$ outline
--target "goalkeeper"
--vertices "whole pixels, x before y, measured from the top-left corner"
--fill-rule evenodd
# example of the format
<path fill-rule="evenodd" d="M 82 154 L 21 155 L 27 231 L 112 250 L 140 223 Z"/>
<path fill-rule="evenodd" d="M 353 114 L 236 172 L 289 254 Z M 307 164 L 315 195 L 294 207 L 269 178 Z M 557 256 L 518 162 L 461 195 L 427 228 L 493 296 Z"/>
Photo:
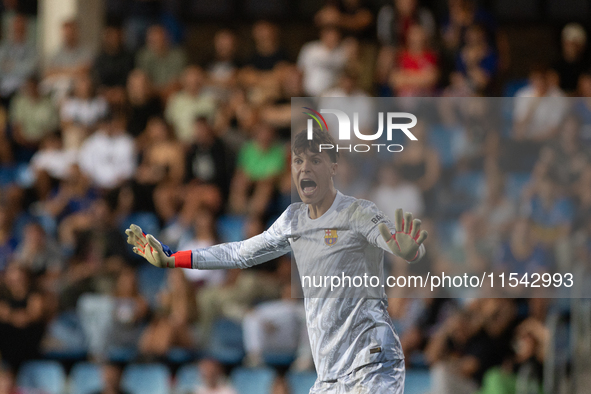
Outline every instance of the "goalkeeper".
<path fill-rule="evenodd" d="M 420 231 L 421 222 L 399 209 L 395 212 L 394 224 L 371 202 L 344 195 L 334 188 L 333 178 L 337 171 L 338 152 L 319 149 L 321 143 L 337 146 L 328 132 L 313 131 L 313 139 L 308 140 L 307 131 L 297 134 L 292 144 L 292 177 L 302 202 L 291 204 L 269 229 L 258 235 L 244 241 L 227 243 L 190 251 L 173 252 L 151 235 L 145 235 L 138 226 L 133 225 L 126 231 L 129 244 L 134 245 L 133 250 L 157 267 L 207 269 L 245 268 L 268 261 L 289 252 L 293 253 L 301 277 L 328 274 L 354 276 L 366 274 L 383 278 L 383 251 L 387 251 L 413 263 L 421 259 L 425 252 L 423 242 L 427 237 L 426 231 Z M 304 289 L 307 327 L 314 361 L 318 377 L 310 393 L 404 393 L 404 357 L 398 336 L 387 311 L 388 302 L 383 286 L 362 294 L 345 286 L 332 289 L 328 286 Z"/>

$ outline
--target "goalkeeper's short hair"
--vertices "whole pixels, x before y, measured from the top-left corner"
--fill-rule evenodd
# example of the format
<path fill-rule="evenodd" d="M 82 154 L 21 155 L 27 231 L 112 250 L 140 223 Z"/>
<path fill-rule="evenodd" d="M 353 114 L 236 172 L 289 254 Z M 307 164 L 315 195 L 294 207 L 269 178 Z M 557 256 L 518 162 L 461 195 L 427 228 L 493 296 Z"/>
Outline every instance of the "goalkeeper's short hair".
<path fill-rule="evenodd" d="M 321 130 L 313 129 L 311 141 L 308 139 L 307 130 L 300 131 L 294 138 L 292 144 L 292 150 L 296 155 L 305 152 L 306 150 L 315 153 L 320 152 L 320 144 L 329 144 L 336 148 L 336 143 L 332 136 L 327 131 Z M 323 150 L 329 155 L 331 162 L 337 163 L 340 154 L 334 149 Z"/>

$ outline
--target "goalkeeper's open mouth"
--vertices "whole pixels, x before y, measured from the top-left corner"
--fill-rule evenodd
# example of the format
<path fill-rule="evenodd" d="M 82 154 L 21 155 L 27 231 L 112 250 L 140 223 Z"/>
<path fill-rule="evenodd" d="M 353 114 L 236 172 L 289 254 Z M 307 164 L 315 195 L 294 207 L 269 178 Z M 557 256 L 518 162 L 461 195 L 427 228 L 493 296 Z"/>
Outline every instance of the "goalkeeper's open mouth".
<path fill-rule="evenodd" d="M 303 194 L 303 195 L 308 196 L 312 195 L 316 190 L 317 186 L 316 182 L 308 178 L 307 178 L 300 180 L 300 188 Z"/>

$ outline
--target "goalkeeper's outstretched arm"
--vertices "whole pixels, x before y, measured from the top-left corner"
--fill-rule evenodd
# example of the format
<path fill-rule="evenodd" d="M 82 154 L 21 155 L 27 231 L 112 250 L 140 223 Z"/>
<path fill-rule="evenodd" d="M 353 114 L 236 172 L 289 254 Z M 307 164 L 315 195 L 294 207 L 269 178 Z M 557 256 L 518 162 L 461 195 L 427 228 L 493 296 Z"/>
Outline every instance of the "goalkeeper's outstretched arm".
<path fill-rule="evenodd" d="M 133 252 L 145 258 L 151 264 L 160 268 L 173 268 L 216 269 L 247 268 L 271 260 L 289 252 L 291 248 L 287 236 L 286 228 L 283 224 L 284 215 L 282 215 L 269 229 L 258 235 L 243 241 L 226 243 L 204 248 L 173 253 L 168 246 L 163 244 L 150 234 L 145 234 L 139 226 L 132 224 L 126 232 L 128 243 L 134 246 Z"/>

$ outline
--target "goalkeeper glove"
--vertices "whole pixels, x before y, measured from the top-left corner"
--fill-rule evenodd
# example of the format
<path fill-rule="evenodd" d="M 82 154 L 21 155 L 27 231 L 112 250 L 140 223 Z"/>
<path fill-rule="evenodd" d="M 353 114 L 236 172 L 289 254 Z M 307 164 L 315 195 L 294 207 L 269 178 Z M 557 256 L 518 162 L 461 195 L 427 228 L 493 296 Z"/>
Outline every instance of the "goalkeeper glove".
<path fill-rule="evenodd" d="M 161 243 L 151 234 L 145 234 L 139 226 L 133 224 L 125 232 L 128 236 L 127 240 L 128 244 L 133 245 L 133 252 L 145 258 L 151 264 L 159 268 L 173 268 L 177 267 L 184 268 L 192 268 L 192 251 L 183 251 L 172 253 L 169 247 Z"/>
<path fill-rule="evenodd" d="M 424 230 L 420 231 L 421 220 L 413 218 L 411 213 L 407 212 L 403 215 L 402 209 L 396 209 L 394 221 L 396 232 L 392 235 L 388 226 L 384 223 L 379 223 L 379 230 L 385 242 L 393 253 L 409 262 L 415 262 L 419 260 L 420 256 L 419 249 L 421 245 L 429 234 Z"/>

